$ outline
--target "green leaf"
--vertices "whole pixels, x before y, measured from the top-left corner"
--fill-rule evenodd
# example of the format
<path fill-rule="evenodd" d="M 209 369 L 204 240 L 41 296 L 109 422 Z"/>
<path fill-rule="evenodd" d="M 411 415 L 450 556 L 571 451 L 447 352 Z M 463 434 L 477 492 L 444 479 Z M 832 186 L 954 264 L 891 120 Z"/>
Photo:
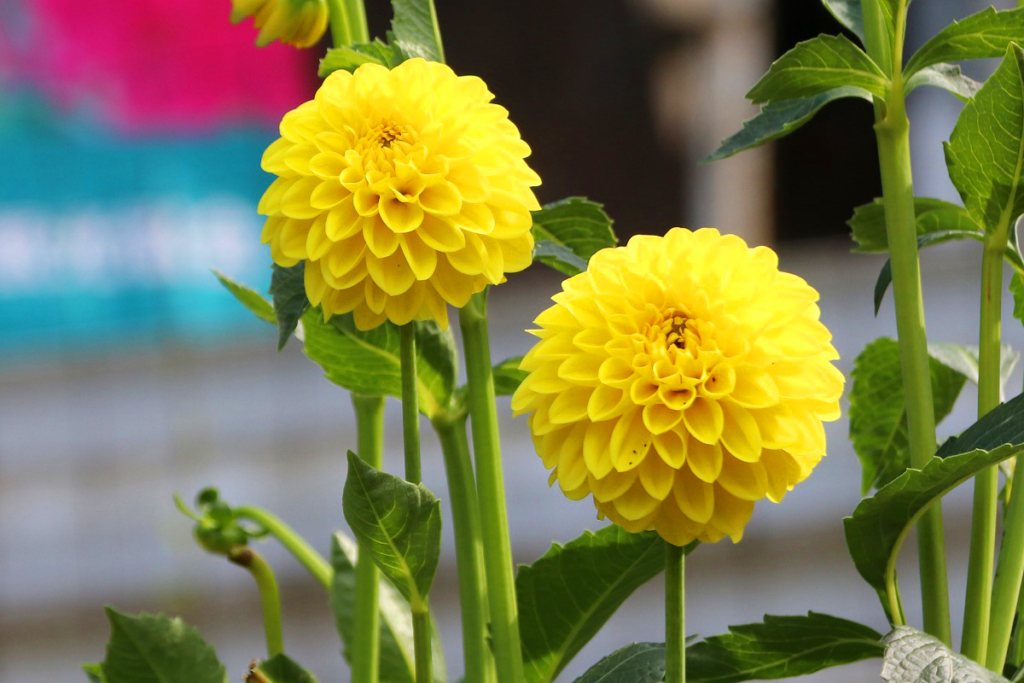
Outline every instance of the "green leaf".
<path fill-rule="evenodd" d="M 270 290 L 279 330 L 278 350 L 282 350 L 293 333 L 303 315 L 310 307 L 305 291 L 304 280 L 305 262 L 301 261 L 297 264 L 289 268 L 284 268 L 275 264 L 272 271 Z"/>
<path fill-rule="evenodd" d="M 886 97 L 888 82 L 880 68 L 868 55 L 845 36 L 833 36 L 821 35 L 814 39 L 800 43 L 772 64 L 768 72 L 747 94 L 747 98 L 756 104 L 816 96 L 838 87 L 849 86 L 861 88 L 878 97 Z"/>
<path fill-rule="evenodd" d="M 531 565 L 520 567 L 515 580 L 526 683 L 550 683 L 634 591 L 664 569 L 665 542 L 655 533 L 630 534 L 613 524 L 594 533 L 589 532 L 563 546 L 555 543 L 546 554 Z M 695 544 L 686 549 L 691 551 Z"/>
<path fill-rule="evenodd" d="M 1011 45 L 1004 60 L 978 93 L 964 108 L 945 148 L 950 178 L 962 197 L 965 207 L 976 222 L 990 232 L 1008 229 L 1024 211 L 1024 194 L 1021 190 L 1021 178 L 1024 165 L 1024 52 L 1017 45 Z"/>
<path fill-rule="evenodd" d="M 261 673 L 268 679 L 269 683 L 318 683 L 316 677 L 306 671 L 293 660 L 283 654 L 279 654 L 265 661 L 259 663 L 256 668 Z"/>
<path fill-rule="evenodd" d="M 908 78 L 925 67 L 942 62 L 957 62 L 966 60 L 1003 57 L 1011 43 L 1024 43 L 1024 10 L 997 11 L 990 7 L 958 22 L 954 22 L 937 34 L 920 48 L 907 63 L 905 73 Z"/>
<path fill-rule="evenodd" d="M 371 395 L 401 396 L 400 330 L 389 322 L 368 331 L 358 331 L 351 315 L 335 316 L 326 324 L 319 310 L 310 310 L 303 317 L 303 339 L 307 356 L 322 367 L 328 379 L 352 392 Z M 448 407 L 456 385 L 457 373 L 455 344 L 450 330 L 442 331 L 435 322 L 416 323 L 418 392 L 420 411 L 431 418 L 441 415 Z"/>
<path fill-rule="evenodd" d="M 963 74 L 960 66 L 951 64 L 939 63 L 922 69 L 909 78 L 905 86 L 906 94 L 922 86 L 931 86 L 946 90 L 961 100 L 965 102 L 974 96 L 983 85 Z"/>
<path fill-rule="evenodd" d="M 505 359 L 493 368 L 495 390 L 496 396 L 504 396 L 513 394 L 529 373 L 518 368 L 522 360 L 522 356 Z"/>
<path fill-rule="evenodd" d="M 883 656 L 880 634 L 862 624 L 810 611 L 806 616 L 765 616 L 763 622 L 728 627 L 730 633 L 712 637 L 689 647 L 687 651 L 687 673 L 689 679 L 703 683 L 738 683 L 743 681 L 787 679 L 812 673 L 827 668 Z"/>
<path fill-rule="evenodd" d="M 915 203 L 917 233 L 919 237 L 931 233 L 947 233 L 976 232 L 980 240 L 983 232 L 964 207 L 942 200 L 916 196 Z M 857 207 L 847 225 L 852 229 L 852 239 L 858 244 L 854 251 L 861 253 L 883 253 L 888 251 L 888 241 L 883 200 L 877 197 L 873 202 Z"/>
<path fill-rule="evenodd" d="M 384 576 L 379 578 L 378 599 L 380 618 L 379 624 L 380 660 L 379 683 L 414 683 L 414 650 L 412 621 L 409 603 Z M 356 542 L 340 531 L 332 536 L 332 565 L 334 572 L 330 601 L 337 629 L 345 645 L 344 656 L 350 661 L 348 649 L 353 641 L 355 610 L 355 567 L 358 557 Z M 432 622 L 432 642 L 434 677 L 435 681 L 444 681 L 446 677 L 443 650 L 436 626 Z"/>
<path fill-rule="evenodd" d="M 91 663 L 89 664 L 83 664 L 82 668 L 86 675 L 90 683 L 105 683 L 102 671 L 102 665 L 98 663 Z"/>
<path fill-rule="evenodd" d="M 1024 324 L 1024 283 L 1020 274 L 1015 273 L 1011 278 L 1011 281 L 1009 286 L 1014 298 L 1014 317 Z"/>
<path fill-rule="evenodd" d="M 856 453 L 862 464 L 862 493 L 885 485 L 897 477 L 910 466 L 909 440 L 904 390 L 902 380 L 899 346 L 895 339 L 881 338 L 868 345 L 855 360 L 852 376 L 853 383 L 850 395 L 850 436 Z M 934 400 L 936 424 L 942 421 L 951 411 L 969 375 L 957 369 L 950 345 L 938 348 L 938 355 L 947 357 L 945 361 L 930 356 L 929 363 Z"/>
<path fill-rule="evenodd" d="M 318 75 L 323 78 L 338 70 L 353 71 L 365 63 L 374 63 L 392 69 L 408 58 L 398 46 L 377 39 L 371 43 L 365 43 L 329 48 L 324 58 L 320 60 Z"/>
<path fill-rule="evenodd" d="M 343 495 L 344 515 L 355 535 L 369 551 L 374 561 L 410 604 L 413 610 L 423 609 L 438 566 L 440 550 L 441 526 L 440 502 L 425 486 L 412 484 L 400 478 L 377 470 L 349 450 L 348 458 L 349 468 Z"/>
<path fill-rule="evenodd" d="M 1024 449 L 1024 396 L 1019 396 L 993 410 L 959 436 L 948 440 L 939 448 L 937 455 L 921 469 L 909 469 L 858 505 L 852 516 L 844 519 L 846 539 L 853 560 L 862 577 L 883 596 L 883 605 L 889 604 L 885 597 L 887 579 L 895 582 L 895 566 L 898 552 L 909 530 L 929 505 L 982 470 L 1016 455 Z"/>
<path fill-rule="evenodd" d="M 938 639 L 906 626 L 898 626 L 881 641 L 885 645 L 884 663 L 880 678 L 889 683 L 942 683 L 946 681 L 956 681 L 964 683 L 1008 683 L 1007 679 L 952 651 Z"/>
<path fill-rule="evenodd" d="M 822 3 L 825 7 L 839 23 L 856 35 L 863 43 L 865 39 L 865 35 L 861 0 L 822 0 Z"/>
<path fill-rule="evenodd" d="M 960 345 L 948 343 L 933 343 L 928 345 L 929 354 L 932 358 L 961 373 L 974 384 L 979 384 L 979 353 L 977 347 Z M 1001 349 L 1000 382 L 1001 400 L 1005 400 L 1002 391 L 1020 359 L 1020 354 L 1008 345 L 1003 345 Z"/>
<path fill-rule="evenodd" d="M 179 619 L 171 619 L 161 615 L 145 614 L 131 616 L 107 607 L 106 613 L 111 625 L 111 637 L 107 645 L 106 658 L 102 665 L 102 679 L 107 683 L 225 683 L 226 669 L 219 661 L 212 647 L 205 642 L 196 630 L 186 625 Z"/>
<path fill-rule="evenodd" d="M 757 115 L 744 123 L 740 131 L 723 140 L 718 150 L 705 158 L 702 163 L 708 163 L 724 159 L 746 150 L 758 147 L 770 141 L 784 137 L 797 130 L 807 123 L 826 105 L 836 100 L 844 98 L 859 98 L 871 101 L 872 97 L 868 91 L 857 87 L 843 86 L 826 91 L 813 97 L 792 99 L 766 104 Z"/>
<path fill-rule="evenodd" d="M 241 303 L 251 312 L 263 321 L 276 325 L 277 318 L 272 304 L 255 290 L 234 281 L 214 269 L 214 274 L 225 288 Z"/>
<path fill-rule="evenodd" d="M 635 643 L 618 650 L 603 658 L 582 676 L 576 679 L 575 683 L 662 683 L 665 675 L 665 643 Z"/>
<path fill-rule="evenodd" d="M 434 4 L 434 0 L 392 0 L 394 15 L 391 26 L 394 38 L 393 44 L 397 44 L 401 51 L 410 57 L 421 57 L 429 61 L 444 62 L 444 53 Z"/>
<path fill-rule="evenodd" d="M 604 211 L 602 205 L 582 197 L 570 197 L 546 205 L 533 213 L 533 232 L 536 243 L 534 255 L 537 260 L 567 275 L 574 275 L 586 269 L 587 263 L 592 255 L 601 249 L 615 246 L 617 242 L 612 226 L 613 221 Z"/>

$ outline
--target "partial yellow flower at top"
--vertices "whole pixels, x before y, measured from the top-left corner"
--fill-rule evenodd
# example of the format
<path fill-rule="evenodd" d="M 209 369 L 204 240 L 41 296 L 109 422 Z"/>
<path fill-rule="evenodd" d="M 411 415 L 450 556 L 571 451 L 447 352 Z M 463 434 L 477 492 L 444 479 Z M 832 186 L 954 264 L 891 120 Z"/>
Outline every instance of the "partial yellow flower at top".
<path fill-rule="evenodd" d="M 326 0 L 232 0 L 231 21 L 237 23 L 247 17 L 253 17 L 255 27 L 260 29 L 256 43 L 262 48 L 275 40 L 301 48 L 310 47 L 318 43 L 328 27 L 329 14 Z"/>
<path fill-rule="evenodd" d="M 321 306 L 325 317 L 351 312 L 359 329 L 370 329 L 388 320 L 397 324 L 431 319 L 448 326 L 447 303 L 462 308 L 473 294 L 532 264 L 532 210 L 540 209 L 532 189 L 541 181 L 524 160 L 531 151 L 481 78 L 456 75 L 448 66 L 415 58 L 390 70 L 375 64 L 363 64 L 352 74 L 340 70 L 328 76 L 313 100 L 284 115 L 280 137 L 263 155 L 263 169 L 278 176 L 261 199 L 258 211 L 268 217 L 262 234 L 276 264 L 286 267 L 305 261 L 306 291 L 310 303 Z"/>
<path fill-rule="evenodd" d="M 738 543 L 758 499 L 777 501 L 809 475 L 826 451 L 823 422 L 838 419 L 845 377 L 830 362 L 838 358 L 828 330 L 819 320 L 818 293 L 801 278 L 778 270 L 777 254 L 765 247 L 749 248 L 742 239 L 707 228 L 694 232 L 676 227 L 664 237 L 636 236 L 625 247 L 602 250 L 592 257 L 588 270 L 565 281 L 552 306 L 537 318 L 539 341 L 524 358 L 521 368 L 530 372 L 512 399 L 517 415 L 527 412 L 537 451 L 567 497 L 578 500 L 592 494 L 598 511 L 631 532 L 654 529 L 668 542 L 682 546 L 694 540 L 713 543 L 728 535 Z"/>

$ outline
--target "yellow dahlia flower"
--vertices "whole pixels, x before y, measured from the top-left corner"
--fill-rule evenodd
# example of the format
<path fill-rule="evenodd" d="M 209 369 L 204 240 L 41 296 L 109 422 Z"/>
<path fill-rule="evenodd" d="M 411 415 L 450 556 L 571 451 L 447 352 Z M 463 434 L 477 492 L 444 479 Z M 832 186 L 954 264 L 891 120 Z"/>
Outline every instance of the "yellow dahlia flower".
<path fill-rule="evenodd" d="M 316 44 L 324 34 L 328 25 L 329 14 L 326 0 L 232 0 L 231 21 L 237 23 L 249 16 L 254 17 L 254 25 L 261 30 L 255 43 L 262 48 L 275 40 L 301 48 L 310 47 Z"/>
<path fill-rule="evenodd" d="M 278 176 L 261 199 L 258 211 L 268 217 L 262 234 L 276 264 L 287 267 L 305 260 L 306 293 L 311 304 L 321 306 L 325 317 L 351 312 L 359 329 L 370 329 L 388 320 L 398 324 L 431 318 L 447 328 L 447 303 L 462 308 L 473 294 L 531 265 L 533 245 L 531 211 L 540 208 L 531 187 L 541 182 L 524 160 L 531 152 L 503 107 L 491 103 L 493 96 L 479 77 L 457 76 L 448 66 L 415 58 L 390 70 L 375 64 L 362 64 L 353 74 L 340 70 L 328 76 L 313 100 L 284 115 L 280 137 L 263 155 L 263 169 Z"/>
<path fill-rule="evenodd" d="M 529 373 L 512 399 L 516 414 L 528 412 L 536 450 L 567 497 L 579 500 L 592 493 L 597 510 L 632 533 L 654 529 L 669 543 L 716 542 L 726 536 L 738 542 L 758 500 L 780 501 L 793 486 L 806 478 L 825 453 L 823 422 L 837 419 L 845 379 L 830 362 L 838 358 L 828 330 L 819 320 L 818 293 L 799 277 L 778 270 L 777 254 L 767 248 L 749 248 L 742 239 L 707 228 L 694 232 L 676 227 L 664 237 L 636 236 L 625 247 L 602 250 L 592 257 L 588 270 L 565 281 L 552 306 L 537 318 L 539 340 L 520 365 Z"/>

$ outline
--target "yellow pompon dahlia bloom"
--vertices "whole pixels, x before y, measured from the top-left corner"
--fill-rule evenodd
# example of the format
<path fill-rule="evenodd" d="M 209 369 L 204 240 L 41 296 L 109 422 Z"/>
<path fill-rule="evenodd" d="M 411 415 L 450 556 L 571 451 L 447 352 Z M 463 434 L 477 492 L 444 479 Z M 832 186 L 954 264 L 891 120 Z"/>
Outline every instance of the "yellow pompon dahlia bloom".
<path fill-rule="evenodd" d="M 306 293 L 311 304 L 321 306 L 325 317 L 351 312 L 359 329 L 370 329 L 388 320 L 397 324 L 432 319 L 447 328 L 447 304 L 462 308 L 472 295 L 531 265 L 533 245 L 531 211 L 540 208 L 532 189 L 541 181 L 524 160 L 531 152 L 503 107 L 491 103 L 493 96 L 479 77 L 457 76 L 448 66 L 415 58 L 390 70 L 375 64 L 363 64 L 353 73 L 337 70 L 326 79 L 313 100 L 284 115 L 280 137 L 263 155 L 263 169 L 278 176 L 261 199 L 258 211 L 268 217 L 262 234 L 276 264 L 287 267 L 305 260 Z"/>
<path fill-rule="evenodd" d="M 682 546 L 694 540 L 713 543 L 728 535 L 738 543 L 757 501 L 766 498 L 776 502 L 809 474 L 825 453 L 823 422 L 838 419 L 845 377 L 830 362 L 838 358 L 828 330 L 819 320 L 818 293 L 798 276 L 779 271 L 777 255 L 767 247 L 749 248 L 742 239 L 707 228 L 694 232 L 676 227 L 664 237 L 636 236 L 625 247 L 602 250 L 592 257 L 588 270 L 565 281 L 552 306 L 537 318 L 539 340 L 520 364 L 529 373 L 512 399 L 516 414 L 528 413 L 537 451 L 567 497 L 578 500 L 592 494 L 598 511 L 632 533 L 654 529 L 668 542 Z"/>
<path fill-rule="evenodd" d="M 300 48 L 310 47 L 318 43 L 328 27 L 329 13 L 326 0 L 232 0 L 231 21 L 237 23 L 250 16 L 254 18 L 254 26 L 260 30 L 255 43 L 262 48 L 275 40 Z"/>

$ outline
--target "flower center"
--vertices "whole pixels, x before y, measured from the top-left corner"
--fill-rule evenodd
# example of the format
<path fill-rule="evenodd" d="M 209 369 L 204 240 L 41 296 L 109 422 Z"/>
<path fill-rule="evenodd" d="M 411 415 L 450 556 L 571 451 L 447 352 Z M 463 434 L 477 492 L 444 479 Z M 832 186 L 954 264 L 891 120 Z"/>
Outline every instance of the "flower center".
<path fill-rule="evenodd" d="M 371 132 L 371 136 L 375 137 L 377 146 L 390 148 L 393 142 L 404 138 L 405 132 L 401 126 L 391 122 L 384 122 L 374 128 Z"/>

